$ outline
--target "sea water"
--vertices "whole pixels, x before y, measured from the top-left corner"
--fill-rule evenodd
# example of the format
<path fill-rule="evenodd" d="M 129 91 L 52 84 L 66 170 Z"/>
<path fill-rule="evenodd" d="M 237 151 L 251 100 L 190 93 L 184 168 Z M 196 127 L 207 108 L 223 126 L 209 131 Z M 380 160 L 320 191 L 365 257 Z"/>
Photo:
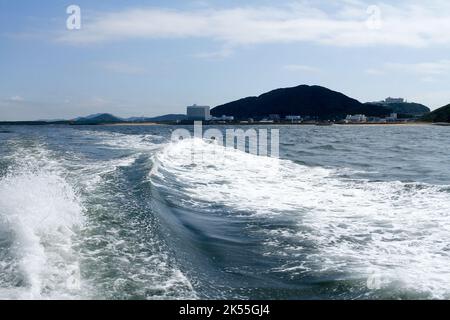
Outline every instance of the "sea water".
<path fill-rule="evenodd" d="M 226 150 L 210 141 L 193 139 L 171 142 L 171 134 L 178 126 L 64 126 L 28 127 L 0 127 L 0 299 L 214 299 L 218 298 L 271 299 L 375 299 L 450 298 L 450 150 L 448 146 L 450 131 L 447 127 L 422 126 L 292 126 L 268 127 L 280 130 L 279 159 Z"/>

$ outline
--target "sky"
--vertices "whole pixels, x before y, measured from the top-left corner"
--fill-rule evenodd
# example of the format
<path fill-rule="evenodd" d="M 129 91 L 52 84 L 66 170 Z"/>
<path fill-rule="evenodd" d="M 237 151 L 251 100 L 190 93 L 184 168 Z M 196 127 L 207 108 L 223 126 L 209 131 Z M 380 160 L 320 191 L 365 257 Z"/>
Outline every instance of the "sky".
<path fill-rule="evenodd" d="M 294 0 L 290 1 L 268 0 L 185 0 L 181 1 L 91 0 L 52 1 L 0 0 L 0 121 L 17 120 L 66 119 L 95 113 L 108 112 L 122 117 L 137 116 L 154 116 L 171 113 L 184 113 L 187 105 L 197 104 L 215 106 L 244 97 L 259 95 L 273 89 L 304 84 L 324 86 L 365 102 L 382 100 L 387 97 L 402 97 L 435 109 L 450 103 L 450 2 L 446 0 L 426 0 L 371 1 L 361 0 Z M 78 17 L 66 9 L 73 4 L 81 10 Z"/>

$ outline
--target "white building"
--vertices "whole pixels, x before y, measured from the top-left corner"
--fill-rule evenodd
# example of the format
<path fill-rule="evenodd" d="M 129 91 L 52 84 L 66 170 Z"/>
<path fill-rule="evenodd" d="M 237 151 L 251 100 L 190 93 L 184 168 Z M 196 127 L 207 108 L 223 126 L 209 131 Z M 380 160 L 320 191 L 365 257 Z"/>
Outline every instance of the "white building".
<path fill-rule="evenodd" d="M 188 106 L 187 109 L 187 116 L 189 120 L 207 120 L 207 121 L 211 119 L 210 111 L 210 107 L 208 106 L 199 106 L 195 104 L 192 106 Z"/>
<path fill-rule="evenodd" d="M 404 103 L 405 101 L 405 99 L 401 98 L 396 98 L 388 97 L 387 99 L 386 97 L 385 103 L 389 104 L 400 103 Z"/>
<path fill-rule="evenodd" d="M 398 114 L 396 113 L 391 113 L 389 117 L 386 118 L 386 121 L 389 122 L 397 122 L 398 120 Z"/>
<path fill-rule="evenodd" d="M 284 118 L 288 121 L 301 121 L 302 119 L 302 117 L 297 115 L 289 115 Z"/>
<path fill-rule="evenodd" d="M 223 115 L 220 117 L 212 117 L 211 120 L 218 121 L 234 121 L 234 116 L 229 116 Z"/>
<path fill-rule="evenodd" d="M 367 117 L 365 115 L 361 114 L 356 114 L 358 115 L 347 115 L 346 120 L 347 122 L 356 123 L 363 123 L 367 122 Z"/>
<path fill-rule="evenodd" d="M 264 124 L 273 124 L 274 122 L 274 120 L 270 120 L 266 118 L 261 120 L 260 119 L 259 123 Z"/>

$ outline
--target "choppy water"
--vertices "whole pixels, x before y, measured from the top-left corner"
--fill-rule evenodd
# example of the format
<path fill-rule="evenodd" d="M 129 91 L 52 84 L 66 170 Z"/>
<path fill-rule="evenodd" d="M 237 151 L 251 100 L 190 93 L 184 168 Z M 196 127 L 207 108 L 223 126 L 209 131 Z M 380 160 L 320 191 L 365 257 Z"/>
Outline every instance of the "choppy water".
<path fill-rule="evenodd" d="M 450 298 L 450 150 L 448 146 L 450 131 L 447 127 L 418 126 L 398 127 L 385 126 L 280 127 L 280 160 L 229 151 L 226 158 L 221 157 L 221 147 L 204 141 L 184 140 L 173 144 L 169 138 L 173 127 L 0 127 L 0 299 L 170 299 L 199 298 L 302 299 L 367 299 Z M 194 145 L 202 160 L 193 162 L 191 151 Z"/>

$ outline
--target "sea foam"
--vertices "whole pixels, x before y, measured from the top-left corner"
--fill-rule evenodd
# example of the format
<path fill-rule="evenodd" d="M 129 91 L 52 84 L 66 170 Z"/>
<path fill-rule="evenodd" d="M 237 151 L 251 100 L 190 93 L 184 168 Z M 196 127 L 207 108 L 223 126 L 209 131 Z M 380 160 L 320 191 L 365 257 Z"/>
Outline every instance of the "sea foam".
<path fill-rule="evenodd" d="M 289 161 L 260 157 L 237 151 L 224 150 L 219 146 L 201 140 L 191 139 L 170 144 L 157 155 L 157 166 L 152 174 L 159 177 L 161 187 L 177 186 L 185 205 L 200 209 L 219 204 L 231 208 L 236 214 L 244 212 L 256 219 L 271 217 L 289 217 L 293 222 L 294 228 L 282 228 L 260 231 L 266 235 L 270 254 L 288 255 L 292 257 L 290 262 L 273 271 L 292 274 L 337 274 L 343 279 L 355 279 L 374 290 L 402 290 L 427 295 L 434 298 L 450 297 L 450 253 L 450 195 L 448 187 L 418 183 L 397 181 L 379 182 L 351 178 L 351 170 L 347 169 L 343 172 L 330 168 L 310 167 Z"/>
<path fill-rule="evenodd" d="M 81 289 L 79 263 L 72 241 L 75 229 L 83 223 L 82 207 L 75 191 L 72 187 L 64 178 L 64 174 L 56 167 L 51 167 L 54 163 L 50 160 L 42 162 L 45 151 L 37 152 L 33 155 L 23 150 L 19 150 L 14 154 L 17 156 L 16 167 L 9 170 L 6 176 L 0 178 L 0 221 L 3 230 L 7 232 L 9 238 L 6 243 L 9 258 L 7 263 L 1 266 L 1 272 L 10 272 L 15 273 L 15 277 L 10 277 L 8 281 L 0 283 L 0 297 L 7 299 L 11 298 L 32 299 L 49 299 L 53 298 L 66 299 L 77 298 Z"/>

